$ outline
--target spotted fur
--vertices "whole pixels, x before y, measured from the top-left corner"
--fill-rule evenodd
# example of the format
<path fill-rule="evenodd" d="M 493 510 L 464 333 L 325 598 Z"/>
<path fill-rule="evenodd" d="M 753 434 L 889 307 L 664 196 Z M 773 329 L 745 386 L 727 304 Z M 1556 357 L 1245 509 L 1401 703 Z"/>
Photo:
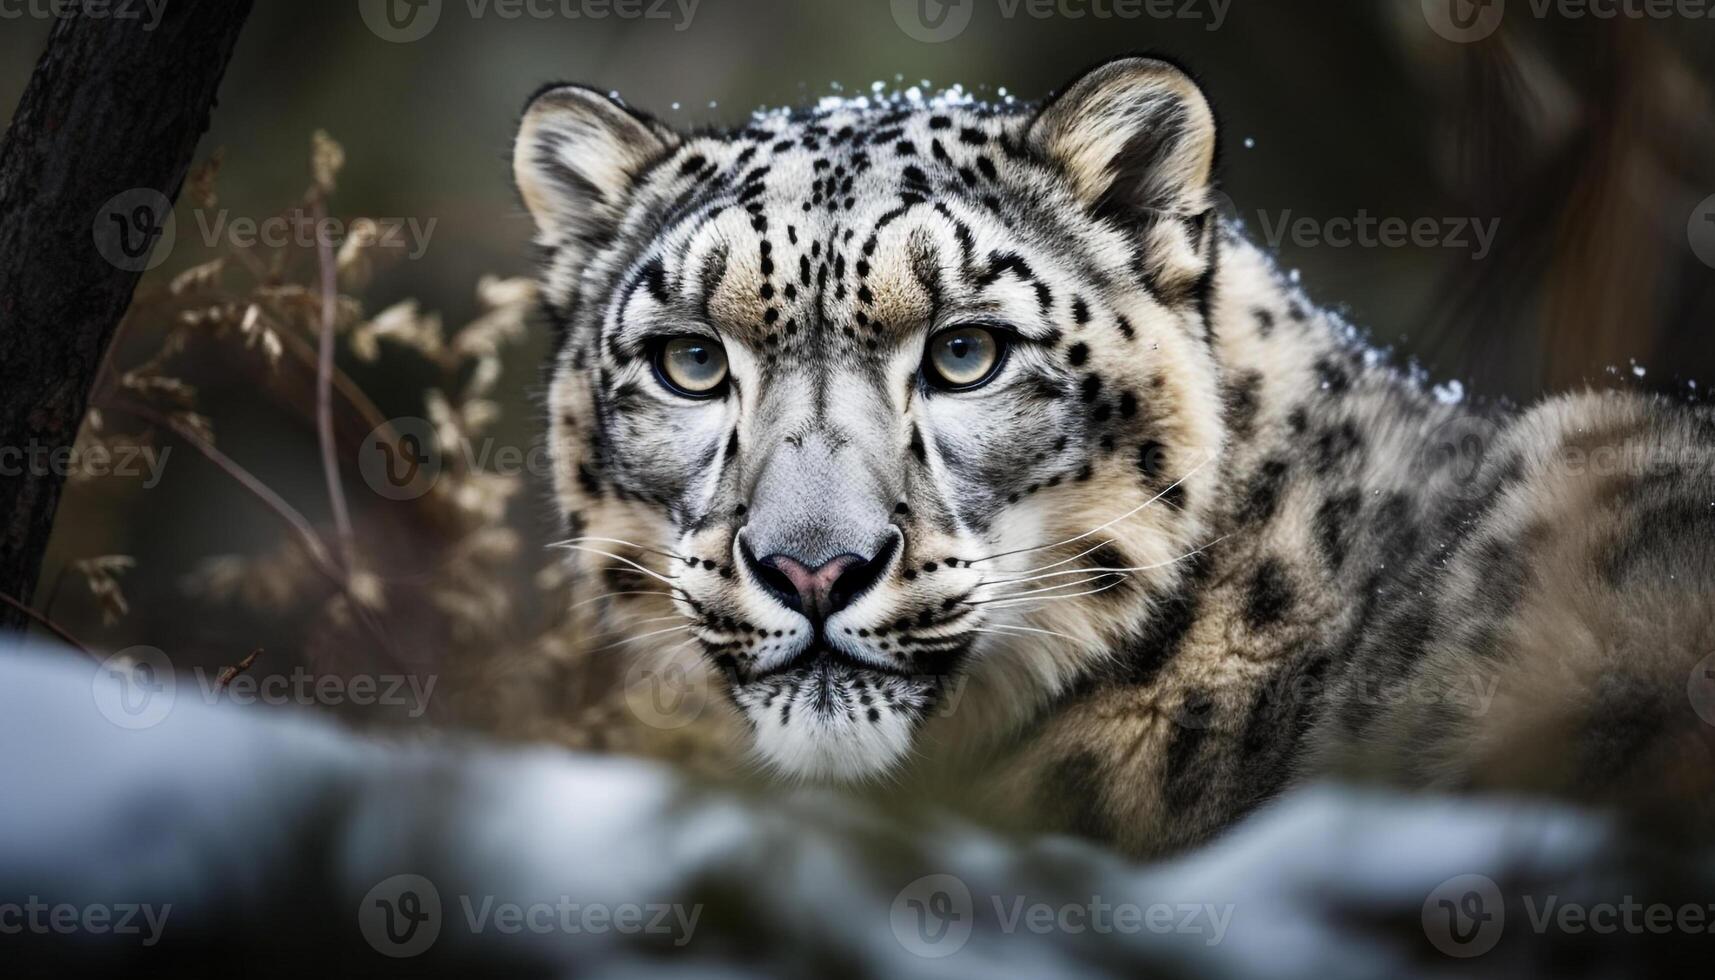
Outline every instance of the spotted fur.
<path fill-rule="evenodd" d="M 1712 738 L 1683 697 L 1693 663 L 1715 650 L 1715 426 L 1706 410 L 1618 395 L 1565 396 L 1518 415 L 1487 414 L 1437 398 L 1389 366 L 1211 209 L 1216 123 L 1187 75 L 1157 60 L 1123 59 L 1096 68 L 1039 108 L 897 94 L 758 114 L 740 131 L 680 134 L 592 89 L 556 86 L 530 103 L 517 141 L 516 175 L 544 251 L 543 298 L 561 341 L 550 372 L 557 496 L 584 559 L 604 565 L 607 623 L 680 622 L 642 644 L 711 672 L 759 760 L 786 776 L 922 779 L 1033 826 L 1072 830 L 1152 854 L 1201 840 L 1296 780 L 1336 770 L 1443 788 L 1527 787 L 1611 800 L 1641 780 L 1666 779 L 1707 808 Z M 820 626 L 772 596 L 746 549 L 874 558 L 873 582 Z M 995 381 L 973 392 L 933 391 L 919 377 L 926 337 L 964 322 L 1003 326 L 1017 341 Z M 731 362 L 731 388 L 719 399 L 688 401 L 658 383 L 648 352 L 660 338 L 687 333 L 719 341 Z M 1570 465 L 1572 452 L 1646 451 L 1676 463 L 1644 474 Z"/>

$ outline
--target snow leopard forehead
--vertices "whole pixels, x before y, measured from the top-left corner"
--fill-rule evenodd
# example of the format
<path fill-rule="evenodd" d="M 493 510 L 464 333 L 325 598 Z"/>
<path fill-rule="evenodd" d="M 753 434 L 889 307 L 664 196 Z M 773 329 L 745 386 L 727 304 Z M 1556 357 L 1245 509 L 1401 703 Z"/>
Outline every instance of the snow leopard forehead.
<path fill-rule="evenodd" d="M 613 293 L 599 324 L 609 354 L 624 359 L 632 342 L 671 322 L 695 319 L 718 326 L 724 338 L 752 346 L 767 368 L 812 356 L 851 361 L 882 358 L 921 339 L 917 328 L 956 316 L 1000 319 L 1029 338 L 1051 340 L 1068 325 L 1087 321 L 1093 296 L 1073 295 L 1071 284 L 1098 291 L 1124 269 L 1124 250 L 1080 217 L 1064 178 L 1022 135 L 1032 113 L 1022 105 L 900 98 L 826 101 L 815 108 L 761 113 L 740 129 L 689 137 L 638 176 L 626 219 L 576 268 L 551 282 L 550 295 L 565 304 L 581 289 L 586 300 Z"/>
<path fill-rule="evenodd" d="M 764 360 L 779 360 L 823 335 L 834 340 L 817 354 L 879 351 L 901 338 L 896 324 L 923 320 L 952 284 L 1001 280 L 1028 291 L 1059 325 L 1075 320 L 1071 297 L 1055 295 L 1055 280 L 1101 290 L 1114 277 L 1149 268 L 1164 276 L 1150 284 L 1168 306 L 1188 299 L 1201 263 L 1174 265 L 1198 244 L 1202 205 L 1157 209 L 1156 245 L 1123 235 L 1090 216 L 1128 220 L 1122 195 L 1083 207 L 1075 197 L 1094 177 L 1050 156 L 1028 131 L 1042 110 L 1016 101 L 978 102 L 956 90 L 924 101 L 913 93 L 822 101 L 814 106 L 757 112 L 743 128 L 680 136 L 639 114 L 621 156 L 630 156 L 622 215 L 609 215 L 600 228 L 563 228 L 577 239 L 544 241 L 557 252 L 544 284 L 551 304 L 567 310 L 573 299 L 599 300 L 601 292 L 624 292 L 605 327 L 626 326 L 632 296 L 645 289 L 652 299 L 684 299 L 698 316 L 715 313 L 738 340 L 769 346 Z M 546 149 L 578 154 L 573 136 L 543 142 Z M 546 170 L 569 174 L 562 160 L 544 160 Z M 880 267 L 898 281 L 870 281 Z M 1183 125 L 1170 111 L 1163 125 Z M 1057 298 L 1067 309 L 1050 311 Z"/>

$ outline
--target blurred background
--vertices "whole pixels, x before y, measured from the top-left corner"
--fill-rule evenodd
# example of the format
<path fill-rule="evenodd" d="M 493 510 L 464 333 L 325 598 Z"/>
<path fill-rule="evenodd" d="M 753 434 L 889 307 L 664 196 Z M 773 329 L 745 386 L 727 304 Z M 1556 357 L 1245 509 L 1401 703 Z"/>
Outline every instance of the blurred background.
<path fill-rule="evenodd" d="M 379 415 L 480 431 L 485 448 L 537 446 L 543 333 L 514 315 L 528 305 L 493 283 L 484 302 L 478 281 L 529 274 L 528 226 L 509 185 L 509 137 L 525 98 L 550 79 L 592 82 L 680 127 L 738 125 L 753 109 L 884 87 L 961 85 L 981 98 L 1035 100 L 1097 60 L 1142 49 L 1174 56 L 1200 75 L 1224 123 L 1223 187 L 1253 237 L 1267 242 L 1310 291 L 1437 381 L 1460 380 L 1471 398 L 1523 400 L 1588 384 L 1639 386 L 1696 398 L 1715 365 L 1715 19 L 1691 2 L 1662 17 L 1573 17 L 1584 5 L 1415 0 L 1058 0 L 638 0 L 636 7 L 597 0 L 445 0 L 426 35 L 407 41 L 361 0 L 259 0 L 232 62 L 199 160 L 220 154 L 217 203 L 201 208 L 190 189 L 179 200 L 177 245 L 139 294 L 139 310 L 112 355 L 119 371 L 165 354 L 225 455 L 324 533 L 331 523 L 313 423 L 313 372 L 292 368 L 294 343 L 314 340 L 313 318 L 275 317 L 285 368 L 256 355 L 256 326 L 186 337 L 187 312 L 229 304 L 240 321 L 259 290 L 315 281 L 314 249 L 228 263 L 191 282 L 173 280 L 233 250 L 215 222 L 269 218 L 295 206 L 311 182 L 311 134 L 323 130 L 344 149 L 331 213 L 399 224 L 411 246 L 343 275 L 341 371 L 355 391 L 339 432 L 351 454 Z M 282 516 L 215 459 L 147 420 L 106 412 L 103 433 L 175 447 L 155 486 L 137 478 L 75 481 L 65 497 L 36 605 L 91 647 L 158 646 L 178 665 L 230 666 L 258 647 L 273 670 L 385 633 L 383 659 L 428 670 L 454 656 L 501 657 L 550 709 L 597 700 L 576 655 L 554 638 L 565 595 L 553 575 L 545 471 L 525 465 L 502 481 L 484 481 L 485 461 L 448 462 L 458 479 L 406 505 L 374 495 L 345 457 L 363 576 L 316 576 Z M 9 118 L 52 25 L 22 3 L 0 18 L 0 103 Z M 1429 240 L 1341 245 L 1334 221 L 1367 217 L 1433 226 Z M 452 344 L 453 328 L 499 310 L 515 320 Z M 421 338 L 439 315 L 456 356 Z"/>

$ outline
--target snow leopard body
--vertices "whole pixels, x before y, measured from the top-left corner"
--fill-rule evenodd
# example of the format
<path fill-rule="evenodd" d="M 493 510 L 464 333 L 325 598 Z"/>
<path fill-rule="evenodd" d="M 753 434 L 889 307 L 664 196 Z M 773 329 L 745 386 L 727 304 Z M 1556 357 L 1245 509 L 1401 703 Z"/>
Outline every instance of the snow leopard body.
<path fill-rule="evenodd" d="M 931 790 L 1014 826 L 1082 834 L 1146 855 L 1200 842 L 1297 781 L 1333 773 L 1431 789 L 1550 793 L 1710 819 L 1715 753 L 1715 421 L 1706 407 L 1614 391 L 1559 395 L 1522 411 L 1477 408 L 1428 389 L 1314 302 L 1214 207 L 1216 121 L 1199 88 L 1174 65 L 1131 57 L 1096 67 L 1040 106 L 897 93 L 758 114 L 738 130 L 681 134 L 608 95 L 574 85 L 545 89 L 527 108 L 514 157 L 520 192 L 538 227 L 544 308 L 560 339 L 549 373 L 555 492 L 603 639 L 659 668 L 690 671 L 714 692 L 706 709 L 768 773 Z M 968 389 L 932 381 L 926 346 L 973 328 L 1004 350 L 994 374 Z M 726 368 L 719 389 L 691 397 L 662 371 L 673 343 L 716 352 Z"/>

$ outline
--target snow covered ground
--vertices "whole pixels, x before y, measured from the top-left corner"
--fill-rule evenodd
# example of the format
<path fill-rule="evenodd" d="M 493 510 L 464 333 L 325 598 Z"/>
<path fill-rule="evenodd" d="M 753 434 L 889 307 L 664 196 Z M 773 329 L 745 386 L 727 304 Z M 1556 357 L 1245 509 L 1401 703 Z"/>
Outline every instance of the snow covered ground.
<path fill-rule="evenodd" d="M 776 975 L 1001 977 L 1110 976 L 1286 977 L 1659 975 L 1672 964 L 1706 961 L 1715 944 L 1715 863 L 1710 852 L 1667 854 L 1590 814 L 1542 804 L 1415 798 L 1320 785 L 1289 796 L 1208 848 L 1164 864 L 1138 867 L 1068 839 L 1007 840 L 952 823 L 908 828 L 815 791 L 756 797 L 698 785 L 657 764 L 460 742 L 385 744 L 351 734 L 317 717 L 209 704 L 124 681 L 61 651 L 0 654 L 0 961 L 38 969 L 288 974 L 703 976 Z"/>

